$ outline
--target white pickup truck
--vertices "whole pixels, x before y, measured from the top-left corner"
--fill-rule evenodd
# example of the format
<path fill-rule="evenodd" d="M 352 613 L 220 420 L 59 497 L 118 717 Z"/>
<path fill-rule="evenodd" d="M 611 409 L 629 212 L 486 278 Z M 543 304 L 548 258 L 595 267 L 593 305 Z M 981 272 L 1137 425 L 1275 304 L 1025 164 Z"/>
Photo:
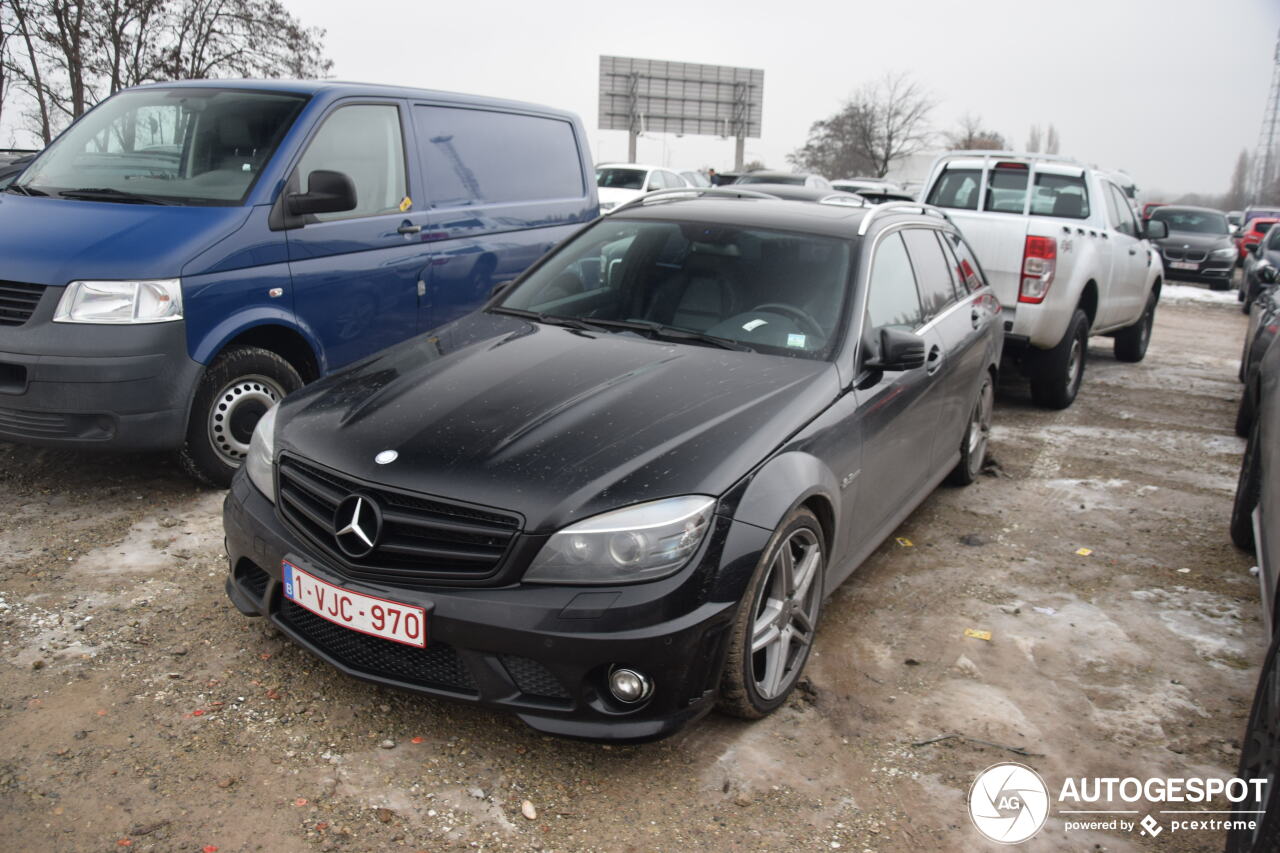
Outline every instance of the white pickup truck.
<path fill-rule="evenodd" d="M 934 161 L 921 200 L 946 210 L 973 249 L 1003 307 L 1006 351 L 1030 380 L 1033 399 L 1040 406 L 1062 409 L 1072 404 L 1082 383 L 1089 335 L 1112 335 L 1117 359 L 1138 362 L 1146 353 L 1163 277 L 1162 259 L 1148 241 L 1168 234 L 1164 223 L 1149 222 L 1144 229 L 1113 174 L 1055 156 L 992 151 L 958 151 L 945 154 Z"/>

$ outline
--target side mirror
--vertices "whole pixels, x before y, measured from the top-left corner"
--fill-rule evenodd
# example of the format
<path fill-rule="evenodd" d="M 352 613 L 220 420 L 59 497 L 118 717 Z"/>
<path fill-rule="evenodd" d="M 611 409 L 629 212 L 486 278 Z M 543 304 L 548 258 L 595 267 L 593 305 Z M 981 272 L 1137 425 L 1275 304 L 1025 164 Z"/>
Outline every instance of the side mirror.
<path fill-rule="evenodd" d="M 327 170 L 315 170 L 308 177 L 308 192 L 289 194 L 286 200 L 289 213 L 295 216 L 348 211 L 354 209 L 357 204 L 356 190 L 352 179 L 344 173 Z"/>
<path fill-rule="evenodd" d="M 1259 278 L 1263 284 L 1272 285 L 1276 283 L 1277 279 L 1277 271 L 1275 267 L 1268 263 L 1263 263 L 1258 266 L 1256 271 Z"/>
<path fill-rule="evenodd" d="M 867 360 L 864 365 L 869 369 L 885 371 L 904 371 L 922 367 L 925 363 L 925 343 L 921 337 L 907 330 L 889 327 L 884 327 L 879 330 L 880 336 L 880 352 L 878 356 Z"/>
<path fill-rule="evenodd" d="M 1255 244 L 1251 244 L 1248 246 L 1248 250 L 1252 255 L 1256 257 L 1260 257 L 1262 253 L 1262 246 L 1261 242 Z"/>
<path fill-rule="evenodd" d="M 1159 240 L 1168 237 L 1168 226 L 1166 222 L 1155 220 L 1148 220 L 1145 222 L 1144 235 L 1148 240 Z"/>

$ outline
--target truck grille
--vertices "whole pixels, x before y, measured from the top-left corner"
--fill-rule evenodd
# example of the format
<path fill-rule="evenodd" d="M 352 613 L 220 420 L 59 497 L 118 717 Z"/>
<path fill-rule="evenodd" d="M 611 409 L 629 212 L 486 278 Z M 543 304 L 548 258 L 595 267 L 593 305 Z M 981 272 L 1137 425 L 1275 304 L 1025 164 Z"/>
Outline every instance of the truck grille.
<path fill-rule="evenodd" d="M 31 316 L 45 290 L 45 285 L 0 281 L 0 326 L 22 326 Z"/>
<path fill-rule="evenodd" d="M 425 588 L 440 580 L 477 580 L 495 573 L 520 529 L 520 519 L 514 515 L 491 511 L 430 497 L 413 495 L 365 484 L 286 455 L 279 462 L 279 505 L 283 519 L 336 560 L 338 571 L 350 578 L 381 582 L 409 588 Z M 339 504 L 350 495 L 359 493 L 377 503 L 383 515 L 383 529 L 374 551 L 362 558 L 351 558 L 339 550 L 334 532 L 334 515 Z"/>

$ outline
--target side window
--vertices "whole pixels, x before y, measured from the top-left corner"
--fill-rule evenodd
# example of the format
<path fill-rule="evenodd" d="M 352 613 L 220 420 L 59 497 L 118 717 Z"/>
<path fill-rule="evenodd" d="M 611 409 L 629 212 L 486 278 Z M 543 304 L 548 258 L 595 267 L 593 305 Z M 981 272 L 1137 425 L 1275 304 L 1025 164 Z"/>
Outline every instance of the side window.
<path fill-rule="evenodd" d="M 1139 232 L 1130 206 L 1126 198 L 1121 191 L 1111 185 L 1107 185 L 1110 194 L 1117 211 L 1116 230 L 1132 237 L 1137 237 Z"/>
<path fill-rule="evenodd" d="M 896 326 L 910 329 L 919 325 L 922 320 L 922 312 L 914 275 L 902 237 L 897 233 L 886 235 L 877 248 L 868 282 L 867 320 L 870 327 Z"/>
<path fill-rule="evenodd" d="M 935 236 L 943 254 L 952 283 L 956 298 L 961 301 L 967 298 L 968 293 L 967 288 L 960 276 L 959 263 L 952 249 L 947 236 L 942 231 L 935 231 Z"/>
<path fill-rule="evenodd" d="M 354 210 L 316 215 L 319 220 L 342 219 L 397 212 L 407 193 L 404 155 L 399 110 L 396 106 L 361 104 L 341 107 L 328 116 L 303 155 L 298 167 L 299 183 L 304 192 L 308 186 L 310 174 L 318 169 L 342 172 L 352 179 L 356 190 L 357 204 Z"/>
<path fill-rule="evenodd" d="M 687 185 L 684 179 L 674 173 L 665 171 L 661 173 L 666 183 L 666 187 L 670 189 L 679 188 L 683 188 Z"/>
<path fill-rule="evenodd" d="M 956 270 L 958 278 L 963 282 L 966 289 L 971 293 L 983 287 L 985 283 L 976 258 L 961 236 L 957 233 L 946 235 L 946 241 L 956 257 Z"/>
<path fill-rule="evenodd" d="M 939 314 L 955 301 L 955 294 L 946 262 L 932 229 L 910 228 L 901 232 L 907 246 L 912 265 L 915 271 L 924 316 L 927 320 Z"/>
<path fill-rule="evenodd" d="M 989 211 L 1021 214 L 1024 209 L 1028 180 L 1028 170 L 1024 168 L 1003 168 L 998 165 L 989 172 L 985 210 Z"/>
<path fill-rule="evenodd" d="M 662 171 L 658 170 L 654 170 L 650 172 L 647 184 L 647 189 L 651 191 L 663 189 L 667 188 L 667 184 Z"/>
<path fill-rule="evenodd" d="M 929 195 L 928 203 L 940 207 L 977 210 L 981 171 L 974 169 L 947 169 L 933 187 Z"/>
<path fill-rule="evenodd" d="M 477 109 L 415 105 L 414 114 L 430 206 L 437 207 L 581 198 L 586 192 L 577 142 L 571 123 L 558 119 Z"/>
<path fill-rule="evenodd" d="M 1030 211 L 1032 215 L 1050 216 L 1059 218 L 1086 219 L 1090 217 L 1090 204 L 1083 176 L 1068 175 L 1037 171 Z"/>

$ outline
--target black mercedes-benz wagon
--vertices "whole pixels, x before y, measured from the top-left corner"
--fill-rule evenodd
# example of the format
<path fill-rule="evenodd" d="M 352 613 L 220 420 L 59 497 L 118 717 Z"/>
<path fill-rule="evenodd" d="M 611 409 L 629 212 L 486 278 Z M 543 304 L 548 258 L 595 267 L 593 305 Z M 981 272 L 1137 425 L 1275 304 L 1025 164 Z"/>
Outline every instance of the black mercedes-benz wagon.
<path fill-rule="evenodd" d="M 640 741 L 665 736 L 714 707 L 742 717 L 761 717 L 783 704 L 801 674 L 818 627 L 823 601 L 945 477 L 961 485 L 977 477 L 985 452 L 1003 336 L 999 307 L 962 237 L 939 211 L 917 205 L 863 206 L 846 198 L 783 200 L 737 188 L 653 194 L 597 221 L 554 250 L 483 308 L 304 388 L 271 410 L 258 424 L 247 463 L 233 483 L 224 514 L 230 570 L 226 590 L 240 612 L 267 617 L 293 640 L 347 673 L 383 684 L 510 710 L 538 730 L 573 737 Z"/>

